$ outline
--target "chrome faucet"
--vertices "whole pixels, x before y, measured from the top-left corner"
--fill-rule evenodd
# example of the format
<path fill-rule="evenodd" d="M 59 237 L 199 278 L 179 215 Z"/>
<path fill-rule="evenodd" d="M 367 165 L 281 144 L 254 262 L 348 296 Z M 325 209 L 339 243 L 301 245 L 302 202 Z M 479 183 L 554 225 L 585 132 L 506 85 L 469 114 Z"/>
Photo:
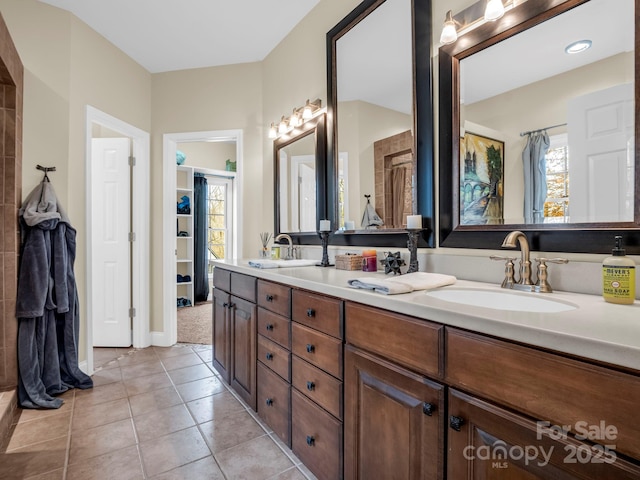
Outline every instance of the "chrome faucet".
<path fill-rule="evenodd" d="M 286 254 L 283 258 L 285 260 L 290 260 L 294 258 L 293 255 L 293 245 L 292 238 L 287 234 L 282 233 L 276 236 L 275 239 L 276 243 L 282 239 L 286 239 L 288 242 L 289 246 L 287 247 Z"/>
<path fill-rule="evenodd" d="M 527 285 L 533 285 L 531 274 L 530 247 L 526 235 L 520 231 L 511 231 L 505 238 L 502 245 L 502 248 L 513 248 L 520 247 L 521 255 L 518 284 Z"/>

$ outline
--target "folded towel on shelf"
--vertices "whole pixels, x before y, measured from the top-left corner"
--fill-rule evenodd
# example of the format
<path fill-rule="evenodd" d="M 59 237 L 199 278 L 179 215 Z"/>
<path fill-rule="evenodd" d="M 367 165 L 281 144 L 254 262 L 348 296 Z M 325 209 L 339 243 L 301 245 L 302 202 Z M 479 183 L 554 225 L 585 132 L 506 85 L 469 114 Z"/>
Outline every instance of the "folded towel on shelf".
<path fill-rule="evenodd" d="M 419 272 L 414 272 L 403 275 L 391 277 L 379 278 L 374 276 L 357 278 L 348 281 L 349 287 L 373 290 L 379 293 L 388 294 L 395 294 L 408 293 L 418 290 L 425 290 L 453 284 L 456 280 L 456 276 L 435 273 Z"/>
<path fill-rule="evenodd" d="M 282 268 L 295 267 L 312 266 L 319 262 L 317 260 L 303 259 L 281 260 L 274 260 L 257 259 L 253 260 L 249 260 L 248 265 L 257 268 L 267 269 L 272 268 Z"/>

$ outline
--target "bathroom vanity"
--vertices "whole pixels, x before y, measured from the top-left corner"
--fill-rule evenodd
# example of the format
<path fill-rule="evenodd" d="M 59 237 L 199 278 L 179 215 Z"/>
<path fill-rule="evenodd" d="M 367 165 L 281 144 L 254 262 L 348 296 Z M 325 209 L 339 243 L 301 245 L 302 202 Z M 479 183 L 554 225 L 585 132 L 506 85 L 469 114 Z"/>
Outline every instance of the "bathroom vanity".
<path fill-rule="evenodd" d="M 607 305 L 600 297 L 560 292 L 545 294 L 507 292 L 497 286 L 464 281 L 443 289 L 457 289 L 467 304 L 444 300 L 423 291 L 391 296 L 347 287 L 347 279 L 383 273 L 352 272 L 316 267 L 253 269 L 241 261 L 217 262 L 214 275 L 213 362 L 220 374 L 318 478 L 521 479 L 525 478 L 640 479 L 640 306 Z M 541 313 L 536 302 L 518 312 L 518 297 L 507 311 L 499 306 L 476 306 L 464 292 L 541 297 L 561 311 Z"/>

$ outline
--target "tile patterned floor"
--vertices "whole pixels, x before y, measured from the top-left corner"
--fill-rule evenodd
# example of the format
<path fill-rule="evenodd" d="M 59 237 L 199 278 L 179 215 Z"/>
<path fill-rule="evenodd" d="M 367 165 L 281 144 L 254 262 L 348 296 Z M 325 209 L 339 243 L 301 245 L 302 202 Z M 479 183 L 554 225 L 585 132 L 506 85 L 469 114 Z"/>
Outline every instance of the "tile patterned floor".
<path fill-rule="evenodd" d="M 58 410 L 19 410 L 10 436 L 0 450 L 0 479 L 62 480 L 141 479 L 174 480 L 180 479 L 203 480 L 241 479 L 254 480 L 296 480 L 315 479 L 291 452 L 219 378 L 211 365 L 211 346 L 179 344 L 168 348 L 152 347 L 140 350 L 101 348 L 94 349 L 96 372 L 93 376 L 95 388 L 88 390 L 71 390 L 62 395 L 65 404 Z"/>

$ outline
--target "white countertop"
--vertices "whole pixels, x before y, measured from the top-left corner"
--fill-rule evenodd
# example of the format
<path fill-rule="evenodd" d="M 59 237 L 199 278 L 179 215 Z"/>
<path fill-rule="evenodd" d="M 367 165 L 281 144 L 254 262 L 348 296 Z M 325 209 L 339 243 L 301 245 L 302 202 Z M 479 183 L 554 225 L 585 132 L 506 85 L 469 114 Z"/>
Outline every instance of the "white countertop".
<path fill-rule="evenodd" d="M 347 280 L 370 276 L 384 277 L 384 273 L 338 270 L 332 267 L 305 267 L 262 269 L 250 267 L 244 260 L 216 261 L 215 264 L 233 271 L 309 290 L 456 327 L 613 364 L 640 370 L 640 302 L 636 301 L 633 305 L 618 305 L 605 302 L 601 296 L 589 295 L 555 291 L 551 294 L 523 293 L 578 305 L 577 309 L 556 313 L 540 313 L 500 310 L 448 302 L 428 296 L 425 291 L 415 291 L 407 294 L 389 295 L 349 287 Z M 504 292 L 499 285 L 457 280 L 454 286 L 441 288 L 458 288 L 462 287 L 492 289 Z"/>

